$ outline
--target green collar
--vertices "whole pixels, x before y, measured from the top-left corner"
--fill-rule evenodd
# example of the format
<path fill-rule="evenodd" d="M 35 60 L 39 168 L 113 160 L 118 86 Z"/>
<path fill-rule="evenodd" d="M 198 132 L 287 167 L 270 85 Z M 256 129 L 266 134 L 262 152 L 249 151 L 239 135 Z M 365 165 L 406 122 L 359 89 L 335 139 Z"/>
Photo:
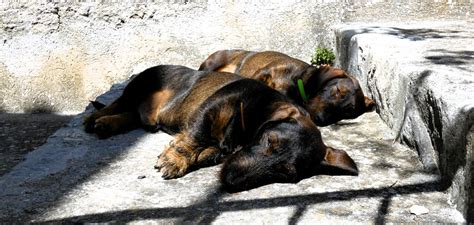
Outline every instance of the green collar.
<path fill-rule="evenodd" d="M 298 79 L 297 83 L 300 94 L 304 102 L 307 102 L 308 100 L 308 98 L 305 92 L 304 85 L 303 86 L 303 81 L 300 79 Z"/>

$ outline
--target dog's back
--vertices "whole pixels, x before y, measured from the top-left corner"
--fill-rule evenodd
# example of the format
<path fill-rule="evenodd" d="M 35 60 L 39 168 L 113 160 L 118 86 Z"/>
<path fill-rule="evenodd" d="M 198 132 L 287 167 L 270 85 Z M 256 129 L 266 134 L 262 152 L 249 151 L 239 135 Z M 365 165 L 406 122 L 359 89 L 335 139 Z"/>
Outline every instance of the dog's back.
<path fill-rule="evenodd" d="M 354 77 L 339 69 L 327 66 L 322 66 L 318 67 L 310 65 L 300 60 L 278 52 L 271 51 L 255 52 L 240 50 L 222 50 L 212 54 L 200 65 L 200 70 L 211 71 L 222 71 L 236 73 L 243 76 L 261 81 L 265 83 L 269 86 L 289 97 L 307 109 L 311 114 L 313 119 L 318 125 L 323 126 L 335 123 L 343 119 L 352 119 L 357 117 L 366 112 L 371 111 L 375 108 L 375 103 L 369 98 L 364 95 L 358 82 Z M 298 82 L 302 83 L 302 86 L 297 85 Z"/>
<path fill-rule="evenodd" d="M 302 61 L 279 52 L 271 51 L 258 52 L 241 50 L 221 50 L 210 55 L 200 66 L 199 70 L 236 73 L 242 76 L 254 79 L 259 69 L 266 67 L 273 66 L 284 65 L 286 71 L 283 75 L 286 77 L 295 77 L 303 72 L 309 65 Z"/>
<path fill-rule="evenodd" d="M 197 71 L 183 66 L 167 65 L 161 65 L 147 69 L 135 76 L 125 88 L 122 95 L 116 100 L 113 103 L 85 118 L 85 123 L 86 131 L 98 133 L 99 137 L 106 138 L 117 133 L 121 133 L 140 126 L 149 131 L 154 132 L 161 128 L 165 128 L 168 133 L 175 133 L 180 131 L 198 106 L 217 90 L 229 83 L 243 78 L 237 75 L 229 73 L 218 73 L 206 71 Z M 93 128 L 97 127 L 96 120 L 102 117 L 114 115 L 121 118 L 114 121 L 127 121 L 120 125 L 125 130 L 116 130 L 107 128 L 108 132 Z"/>

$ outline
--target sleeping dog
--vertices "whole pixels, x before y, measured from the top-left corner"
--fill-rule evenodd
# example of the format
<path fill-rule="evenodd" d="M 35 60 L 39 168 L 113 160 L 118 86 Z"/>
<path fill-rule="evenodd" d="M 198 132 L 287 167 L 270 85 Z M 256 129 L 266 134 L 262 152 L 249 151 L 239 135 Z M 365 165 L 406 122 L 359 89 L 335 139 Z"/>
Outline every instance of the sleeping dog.
<path fill-rule="evenodd" d="M 307 109 L 310 113 L 312 118 L 318 126 L 324 126 L 332 124 L 344 119 L 352 119 L 357 117 L 366 112 L 372 111 L 375 107 L 375 102 L 364 95 L 357 80 L 352 76 L 342 70 L 328 66 L 322 66 L 318 67 L 310 65 L 302 61 L 281 53 L 272 51 L 260 52 L 255 52 L 240 50 L 221 50 L 210 55 L 200 66 L 199 70 L 228 72 L 240 74 L 240 75 L 262 81 L 271 87 L 279 91 Z M 300 79 L 302 83 L 301 91 L 297 84 Z"/>
<path fill-rule="evenodd" d="M 322 141 L 320 132 L 305 110 L 280 93 L 257 81 L 229 73 L 197 71 L 182 66 L 162 65 L 147 69 L 132 79 L 119 98 L 109 105 L 84 118 L 86 132 L 96 133 L 99 138 L 105 138 L 140 127 L 152 132 L 162 130 L 174 135 L 174 139 L 162 152 L 155 167 L 160 170 L 164 179 L 178 178 L 196 168 L 213 165 L 223 162 L 220 178 L 224 188 L 231 192 L 244 190 L 275 182 L 297 182 L 302 179 L 320 173 L 358 175 L 358 170 L 354 162 L 344 151 L 327 147 Z"/>

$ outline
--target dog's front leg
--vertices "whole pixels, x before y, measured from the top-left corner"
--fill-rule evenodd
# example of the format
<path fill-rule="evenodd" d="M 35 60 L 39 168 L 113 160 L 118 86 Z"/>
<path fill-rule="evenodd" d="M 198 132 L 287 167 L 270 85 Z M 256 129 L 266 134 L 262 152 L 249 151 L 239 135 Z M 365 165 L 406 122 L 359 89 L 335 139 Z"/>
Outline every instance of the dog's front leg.
<path fill-rule="evenodd" d="M 159 169 L 162 174 L 162 178 L 169 179 L 176 178 L 184 176 L 189 170 L 191 166 L 195 164 L 199 155 L 198 146 L 192 138 L 186 133 L 181 133 L 176 135 L 174 140 L 171 141 L 169 145 L 164 150 L 158 158 L 155 168 Z"/>
<path fill-rule="evenodd" d="M 224 155 L 221 150 L 216 147 L 209 147 L 200 152 L 196 160 L 196 165 L 200 167 L 203 167 L 216 165 L 221 163 L 223 159 Z"/>

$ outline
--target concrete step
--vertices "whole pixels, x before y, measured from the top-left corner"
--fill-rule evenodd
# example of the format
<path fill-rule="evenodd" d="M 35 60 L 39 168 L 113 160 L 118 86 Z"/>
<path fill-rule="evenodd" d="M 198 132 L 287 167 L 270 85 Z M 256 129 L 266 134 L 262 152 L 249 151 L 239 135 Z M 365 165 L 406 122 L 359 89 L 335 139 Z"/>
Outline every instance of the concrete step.
<path fill-rule="evenodd" d="M 415 151 L 393 142 L 394 135 L 375 113 L 366 114 L 358 119 L 347 121 L 322 129 L 323 137 L 327 145 L 346 150 L 357 163 L 360 171 L 360 176 L 315 176 L 294 184 L 273 184 L 231 195 L 220 191 L 217 176 L 219 166 L 197 170 L 179 179 L 163 180 L 153 167 L 157 156 L 171 139 L 169 135 L 163 133 L 149 134 L 140 129 L 102 141 L 84 132 L 81 124 L 83 115 L 91 112 L 89 108 L 85 113 L 74 117 L 69 124 L 52 135 L 44 145 L 27 155 L 27 159 L 18 165 L 9 173 L 0 178 L 0 198 L 4 204 L 0 204 L 0 221 L 71 222 L 111 222 L 212 223 L 216 224 L 243 223 L 293 224 L 297 222 L 302 224 L 361 222 L 465 222 L 462 214 L 449 204 L 448 195 L 440 184 L 440 175 L 435 171 L 424 169 Z M 120 94 L 123 84 L 114 86 L 110 91 L 99 98 L 100 102 L 109 102 Z M 411 206 L 421 206 L 427 209 L 428 213 L 420 215 L 410 213 Z"/>
<path fill-rule="evenodd" d="M 390 128 L 400 133 L 400 140 L 417 151 L 424 167 L 430 170 L 439 170 L 442 175 L 443 184 L 449 187 L 450 198 L 460 211 L 474 221 L 474 106 L 474 33 L 473 21 L 446 21 L 407 23 L 355 23 L 336 27 L 337 47 L 341 67 L 358 78 L 366 92 L 376 100 L 380 116 Z"/>

